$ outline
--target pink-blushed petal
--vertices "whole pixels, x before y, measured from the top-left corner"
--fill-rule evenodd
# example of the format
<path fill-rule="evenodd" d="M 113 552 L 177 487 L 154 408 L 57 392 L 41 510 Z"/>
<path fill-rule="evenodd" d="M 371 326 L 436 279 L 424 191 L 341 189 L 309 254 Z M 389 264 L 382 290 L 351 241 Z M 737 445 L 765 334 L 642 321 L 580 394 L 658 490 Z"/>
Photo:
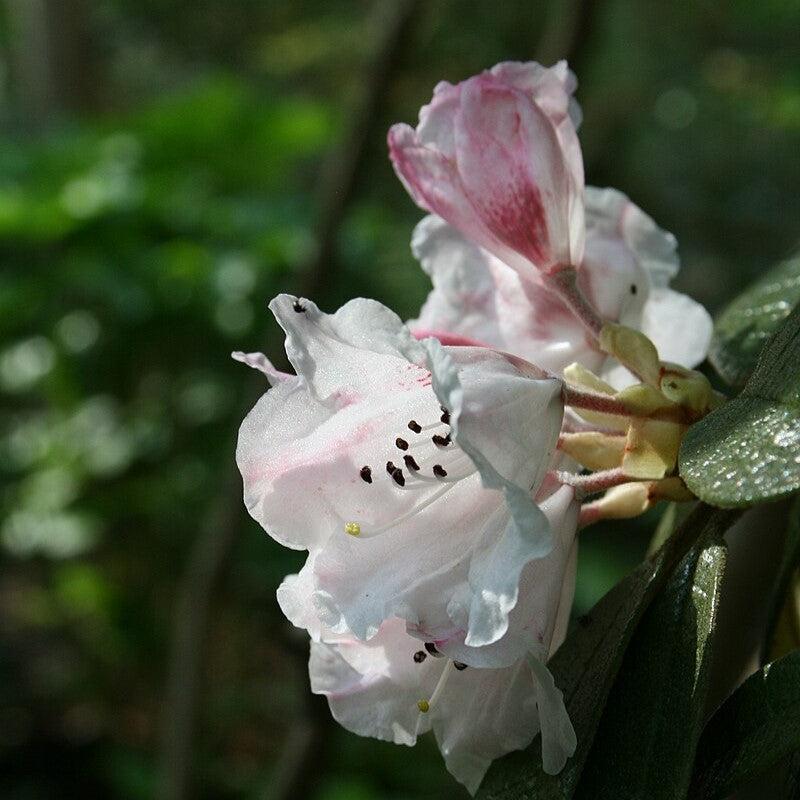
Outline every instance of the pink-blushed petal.
<path fill-rule="evenodd" d="M 530 267 L 549 268 L 560 263 L 570 263 L 567 198 L 571 189 L 554 127 L 544 112 L 517 90 L 479 77 L 466 83 L 462 92 L 460 111 L 456 118 L 455 138 L 458 169 L 464 189 L 482 221 L 496 239 L 517 255 L 511 261 L 503 252 L 495 254 L 524 274 Z"/>
<path fill-rule="evenodd" d="M 295 549 L 321 547 L 334 532 L 341 532 L 351 515 L 374 528 L 401 514 L 408 505 L 408 496 L 402 496 L 383 467 L 397 453 L 396 438 L 407 430 L 407 421 L 418 416 L 424 424 L 440 415 L 428 370 L 408 360 L 405 355 L 425 352 L 395 315 L 373 301 L 352 301 L 334 315 L 324 315 L 308 300 L 297 312 L 294 299 L 283 295 L 272 304 L 277 316 L 287 331 L 287 349 L 300 375 L 280 382 L 260 399 L 241 425 L 236 459 L 244 480 L 245 503 L 252 516 L 279 542 Z M 369 483 L 360 475 L 364 466 L 374 470 L 374 480 Z"/>
<path fill-rule="evenodd" d="M 455 336 L 462 336 L 519 356 L 557 375 L 572 362 L 579 361 L 591 369 L 599 369 L 605 359 L 591 344 L 582 325 L 558 298 L 545 290 L 537 280 L 524 277 L 487 251 L 468 241 L 454 228 L 439 217 L 427 216 L 418 224 L 412 237 L 412 250 L 430 276 L 434 286 L 417 319 L 408 323 L 416 336 L 427 331 L 446 344 Z"/>
<path fill-rule="evenodd" d="M 548 70 L 540 65 L 507 62 L 455 86 L 447 83 L 438 84 L 431 103 L 422 109 L 416 131 L 406 125 L 393 125 L 388 137 L 391 160 L 398 175 L 416 204 L 442 217 L 473 241 L 525 275 L 564 264 L 579 264 L 583 254 L 583 164 L 573 119 L 579 115 L 570 95 L 576 83 L 563 62 Z"/>

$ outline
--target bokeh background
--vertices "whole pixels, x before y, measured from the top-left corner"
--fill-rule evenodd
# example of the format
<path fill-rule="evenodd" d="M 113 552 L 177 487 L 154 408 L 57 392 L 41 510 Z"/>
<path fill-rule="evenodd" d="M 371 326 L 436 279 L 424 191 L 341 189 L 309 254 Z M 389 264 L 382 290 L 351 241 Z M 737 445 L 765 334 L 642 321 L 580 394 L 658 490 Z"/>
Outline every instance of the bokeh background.
<path fill-rule="evenodd" d="M 624 190 L 679 239 L 684 265 L 678 284 L 715 310 L 766 267 L 793 250 L 800 234 L 800 5 L 790 0 L 673 3 L 637 0 L 466 3 L 444 0 L 1 0 L 0 5 L 0 795 L 4 798 L 313 798 L 319 800 L 463 797 L 429 741 L 412 750 L 357 738 L 337 728 L 307 688 L 306 643 L 281 620 L 274 589 L 303 559 L 272 542 L 245 514 L 233 458 L 238 422 L 263 389 L 261 377 L 229 360 L 231 349 L 264 350 L 282 365 L 281 338 L 265 304 L 279 290 L 307 294 L 329 311 L 353 295 L 373 296 L 412 317 L 429 287 L 407 246 L 418 212 L 394 177 L 385 153 L 385 130 L 395 120 L 413 121 L 438 79 L 460 80 L 502 59 L 569 60 L 579 74 L 587 179 Z M 653 519 L 585 533 L 575 613 L 583 611 L 642 557 Z"/>

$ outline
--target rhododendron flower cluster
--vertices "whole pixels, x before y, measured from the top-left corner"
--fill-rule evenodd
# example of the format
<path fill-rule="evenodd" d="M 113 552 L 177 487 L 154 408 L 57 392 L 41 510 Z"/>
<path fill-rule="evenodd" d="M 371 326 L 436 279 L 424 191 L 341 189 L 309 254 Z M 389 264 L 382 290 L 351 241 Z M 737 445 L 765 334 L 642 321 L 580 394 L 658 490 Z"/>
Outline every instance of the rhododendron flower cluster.
<path fill-rule="evenodd" d="M 578 527 L 598 519 L 633 515 L 660 497 L 685 499 L 686 490 L 673 475 L 676 446 L 688 424 L 716 401 L 704 378 L 690 369 L 705 357 L 711 327 L 704 308 L 668 287 L 678 268 L 675 241 L 619 191 L 584 187 L 574 78 L 563 62 L 549 69 L 536 64 L 505 63 L 455 86 L 441 82 L 415 128 L 396 124 L 389 133 L 390 157 L 414 202 L 429 213 L 413 232 L 412 249 L 434 286 L 418 317 L 407 324 L 378 302 L 359 298 L 326 315 L 311 300 L 281 295 L 269 305 L 286 336 L 286 352 L 295 374 L 279 373 L 261 353 L 234 356 L 265 373 L 271 386 L 242 424 L 237 454 L 248 511 L 280 544 L 309 552 L 300 574 L 288 576 L 278 590 L 278 602 L 289 620 L 311 635 L 311 690 L 327 695 L 334 718 L 356 733 L 409 745 L 432 729 L 450 771 L 474 793 L 492 760 L 541 736 L 543 767 L 556 774 L 577 747 L 562 693 L 546 664 L 565 636 L 574 591 Z"/>

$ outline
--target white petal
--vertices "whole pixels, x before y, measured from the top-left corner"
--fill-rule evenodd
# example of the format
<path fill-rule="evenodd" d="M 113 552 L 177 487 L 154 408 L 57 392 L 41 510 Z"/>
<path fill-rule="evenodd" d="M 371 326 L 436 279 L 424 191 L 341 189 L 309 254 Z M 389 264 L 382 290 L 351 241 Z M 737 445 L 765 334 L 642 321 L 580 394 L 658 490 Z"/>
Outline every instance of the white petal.
<path fill-rule="evenodd" d="M 450 675 L 439 705 L 431 711 L 434 731 L 449 771 L 474 794 L 492 761 L 509 752 L 527 747 L 539 731 L 535 686 L 531 672 L 526 662 L 522 661 L 507 669 L 468 669 Z"/>
<path fill-rule="evenodd" d="M 425 341 L 434 390 L 440 401 L 450 412 L 452 430 L 457 442 L 477 466 L 485 487 L 503 489 L 513 485 L 528 493 L 538 491 L 556 447 L 563 417 L 562 383 L 530 365 L 488 349 L 464 347 L 444 349 L 438 341 L 430 339 Z"/>
<path fill-rule="evenodd" d="M 562 693 L 555 685 L 552 675 L 546 666 L 534 657 L 530 657 L 528 662 L 534 675 L 536 686 L 536 695 L 542 739 L 542 752 L 543 768 L 546 773 L 556 775 L 563 769 L 568 758 L 574 754 L 577 743 L 576 735 L 565 706 Z"/>
<path fill-rule="evenodd" d="M 703 306 L 686 295 L 664 288 L 656 288 L 651 293 L 643 310 L 641 320 L 641 330 L 656 344 L 661 360 L 667 361 L 691 368 L 699 364 L 706 358 L 713 330 L 713 323 L 709 314 Z"/>
<path fill-rule="evenodd" d="M 601 189 L 587 186 L 585 193 L 587 233 L 594 232 L 607 237 L 621 238 L 631 250 L 636 259 L 648 273 L 652 285 L 664 287 L 677 275 L 680 265 L 675 237 L 657 226 L 653 220 L 620 191 L 611 188 Z"/>
<path fill-rule="evenodd" d="M 313 601 L 314 581 L 313 566 L 314 556 L 310 556 L 299 573 L 288 575 L 279 586 L 276 593 L 279 606 L 286 617 L 295 626 L 307 630 L 313 640 L 319 641 L 325 631 L 317 614 Z"/>
<path fill-rule="evenodd" d="M 395 315 L 372 301 L 352 301 L 331 317 L 320 313 L 312 303 L 304 300 L 303 311 L 294 311 L 294 299 L 283 295 L 272 304 L 287 333 L 287 349 L 301 375 L 281 381 L 258 401 L 241 426 L 236 458 L 244 479 L 246 506 L 254 518 L 279 542 L 293 548 L 321 547 L 333 532 L 342 532 L 346 522 L 355 519 L 376 527 L 407 509 L 410 497 L 401 495 L 385 471 L 386 460 L 398 454 L 394 439 L 407 432 L 406 423 L 419 415 L 423 425 L 441 414 L 431 388 L 429 371 L 410 362 L 403 353 L 424 352 Z M 374 485 L 368 485 L 358 476 L 363 465 L 374 469 Z"/>
<path fill-rule="evenodd" d="M 233 359 L 263 373 L 272 387 L 281 382 L 295 377 L 276 369 L 265 355 L 259 352 L 245 353 L 240 351 L 236 351 L 231 354 Z"/>
<path fill-rule="evenodd" d="M 514 603 L 509 601 L 501 638 L 493 643 L 483 645 L 473 637 L 457 636 L 436 643 L 439 649 L 452 658 L 479 667 L 508 667 L 532 650 L 544 658 L 557 647 L 565 632 L 574 593 L 577 520 L 580 506 L 571 487 L 563 486 L 539 504 L 554 535 L 554 549 L 544 558 L 525 560 L 525 553 L 515 557 L 525 565 L 521 572 L 510 552 L 508 563 L 502 565 L 500 552 L 494 554 L 498 575 L 478 573 L 479 559 L 473 559 L 473 569 L 470 574 L 470 584 L 475 587 L 474 594 L 461 593 L 451 602 L 450 613 L 457 628 L 468 629 L 468 610 L 473 597 L 480 596 L 479 588 L 499 587 L 507 580 L 507 599 L 513 594 Z M 503 576 L 507 573 L 516 578 L 513 585 Z M 499 542 L 494 549 L 502 552 Z M 483 606 L 490 606 L 484 597 Z"/>
<path fill-rule="evenodd" d="M 388 620 L 374 639 L 367 643 L 344 639 L 331 643 L 312 642 L 309 669 L 312 692 L 327 696 L 333 717 L 343 726 L 354 733 L 400 744 L 414 745 L 417 734 L 430 730 L 430 718 L 419 713 L 417 701 L 430 697 L 445 664 L 430 657 L 422 664 L 414 663 L 413 654 L 420 649 L 419 642 L 406 635 L 402 620 Z"/>
<path fill-rule="evenodd" d="M 399 365 L 408 360 L 416 351 L 420 364 L 424 356 L 409 331 L 396 314 L 378 302 L 361 298 L 350 301 L 332 315 L 322 313 L 312 301 L 279 294 L 270 304 L 270 308 L 286 334 L 286 352 L 298 375 L 306 379 L 312 394 L 323 401 L 333 395 L 339 404 L 352 399 L 341 394 L 342 383 L 347 385 L 353 395 L 360 390 L 377 391 L 375 375 L 386 376 L 388 357 L 395 357 Z"/>
<path fill-rule="evenodd" d="M 452 594 L 465 582 L 472 552 L 480 540 L 497 535 L 497 528 L 490 523 L 497 513 L 506 513 L 502 493 L 483 489 L 477 475 L 455 484 L 442 497 L 396 528 L 371 538 L 348 537 L 344 534 L 332 537 L 318 557 L 315 600 L 325 624 L 336 631 L 350 630 L 360 638 L 366 639 L 374 636 L 384 619 L 397 615 L 430 633 L 453 630 L 447 613 L 447 605 Z"/>

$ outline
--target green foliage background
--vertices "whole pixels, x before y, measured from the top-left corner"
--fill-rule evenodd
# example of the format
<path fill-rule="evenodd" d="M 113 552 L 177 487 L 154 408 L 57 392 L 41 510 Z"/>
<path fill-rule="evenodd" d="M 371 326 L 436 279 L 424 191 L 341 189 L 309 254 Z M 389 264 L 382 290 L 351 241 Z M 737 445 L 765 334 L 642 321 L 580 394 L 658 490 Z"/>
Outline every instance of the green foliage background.
<path fill-rule="evenodd" d="M 283 574 L 298 569 L 303 556 L 279 548 L 247 517 L 231 479 L 237 423 L 263 387 L 260 378 L 228 358 L 231 349 L 263 350 L 281 362 L 281 339 L 265 308 L 271 295 L 301 286 L 312 247 L 320 184 L 365 90 L 382 18 L 369 2 L 161 0 L 75 2 L 85 46 L 69 86 L 62 75 L 45 77 L 47 102 L 37 104 L 19 58 L 28 41 L 7 3 L 0 19 L 0 556 L 0 796 L 12 798 L 88 797 L 149 798 L 157 793 L 170 645 L 178 586 L 197 538 L 222 520 L 235 530 L 235 547 L 214 594 L 204 658 L 194 770 L 196 795 L 203 798 L 269 798 L 307 726 L 316 726 L 321 741 L 307 793 L 318 800 L 461 797 L 429 741 L 414 751 L 353 737 L 338 728 L 308 699 L 303 646 L 280 617 L 273 594 Z M 652 0 L 595 2 L 583 30 L 570 2 L 466 4 L 435 0 L 419 4 L 375 116 L 366 128 L 367 151 L 331 257 L 316 278 L 318 304 L 329 310 L 354 294 L 376 297 L 410 317 L 428 288 L 407 247 L 412 226 L 420 216 L 394 177 L 385 154 L 384 131 L 393 120 L 413 121 L 438 79 L 459 80 L 502 59 L 532 59 L 581 33 L 573 59 L 585 118 L 581 132 L 589 183 L 620 187 L 679 239 L 684 267 L 677 284 L 715 310 L 798 245 L 800 166 L 800 7 L 788 1 L 674 4 Z M 642 558 L 654 519 L 590 531 L 582 551 L 576 608 L 580 615 Z"/>

